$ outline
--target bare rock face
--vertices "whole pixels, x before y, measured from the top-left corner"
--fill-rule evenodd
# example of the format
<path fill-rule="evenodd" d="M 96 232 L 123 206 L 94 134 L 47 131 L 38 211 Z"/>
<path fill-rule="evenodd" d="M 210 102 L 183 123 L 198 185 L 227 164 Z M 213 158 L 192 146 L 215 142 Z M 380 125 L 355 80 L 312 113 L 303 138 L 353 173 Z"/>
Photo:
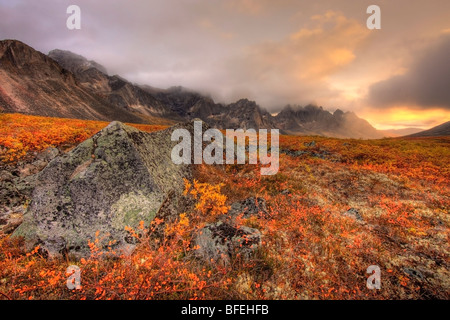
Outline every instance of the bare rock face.
<path fill-rule="evenodd" d="M 274 118 L 278 128 L 287 134 L 302 135 L 320 135 L 339 138 L 358 138 L 369 139 L 382 138 L 383 134 L 370 125 L 366 120 L 360 118 L 351 112 L 344 112 L 338 109 L 333 113 L 325 110 L 321 107 L 313 105 L 308 105 L 304 107 L 288 105 L 280 112 Z"/>
<path fill-rule="evenodd" d="M 138 86 L 133 84 L 117 75 L 109 76 L 105 68 L 94 61 L 90 61 L 83 57 L 69 51 L 57 50 L 51 50 L 48 56 L 56 61 L 64 68 L 73 73 L 75 77 L 81 84 L 85 88 L 91 90 L 104 98 L 110 104 L 117 107 L 122 110 L 130 110 L 137 114 L 147 116 L 162 117 L 183 122 L 183 119 L 172 113 L 168 107 L 162 103 L 151 94 Z"/>
<path fill-rule="evenodd" d="M 107 127 L 66 154 L 53 159 L 38 175 L 29 210 L 24 217 L 24 221 L 12 236 L 24 236 L 29 247 L 39 244 L 52 256 L 67 252 L 82 256 L 89 255 L 88 240 L 93 241 L 98 230 L 105 244 L 115 240 L 115 249 L 130 249 L 133 245 L 124 226 L 137 227 L 142 220 L 147 224 L 153 219 L 166 198 L 170 193 L 171 201 L 175 207 L 184 189 L 183 178 L 192 179 L 192 165 L 175 165 L 171 160 L 171 149 L 177 143 L 170 140 L 171 134 L 176 127 L 153 133 L 146 133 L 118 122 L 112 122 Z M 193 125 L 188 123 L 182 127 L 193 131 Z"/>

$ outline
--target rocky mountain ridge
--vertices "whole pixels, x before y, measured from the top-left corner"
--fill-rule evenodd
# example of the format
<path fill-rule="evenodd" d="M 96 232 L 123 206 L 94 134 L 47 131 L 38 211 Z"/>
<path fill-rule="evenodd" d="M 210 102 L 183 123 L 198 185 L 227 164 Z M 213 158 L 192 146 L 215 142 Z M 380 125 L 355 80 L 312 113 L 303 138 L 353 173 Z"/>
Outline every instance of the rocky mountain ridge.
<path fill-rule="evenodd" d="M 278 128 L 283 133 L 297 135 L 320 135 L 343 138 L 380 138 L 384 136 L 368 123 L 351 112 L 337 110 L 333 113 L 325 110 L 321 107 L 310 105 L 304 107 L 287 105 L 276 117 L 261 108 L 256 102 L 245 99 L 226 105 L 214 102 L 212 98 L 182 87 L 174 87 L 167 89 L 160 89 L 144 85 L 136 85 L 117 75 L 109 76 L 105 67 L 69 51 L 53 50 L 47 56 L 16 40 L 0 40 L 0 109 L 4 112 L 17 112 L 38 115 L 112 121 L 116 120 L 135 123 L 171 123 L 187 121 L 199 118 L 211 126 L 221 129 L 251 128 L 258 129 L 264 128 L 269 129 Z"/>

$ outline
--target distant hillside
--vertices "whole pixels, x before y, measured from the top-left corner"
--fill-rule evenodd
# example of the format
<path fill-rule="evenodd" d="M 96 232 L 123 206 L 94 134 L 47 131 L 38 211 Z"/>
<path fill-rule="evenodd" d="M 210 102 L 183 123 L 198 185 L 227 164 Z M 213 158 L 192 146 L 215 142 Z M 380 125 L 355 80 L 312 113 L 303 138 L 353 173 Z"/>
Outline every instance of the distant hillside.
<path fill-rule="evenodd" d="M 417 128 L 405 128 L 401 129 L 394 129 L 382 130 L 378 130 L 386 137 L 398 137 L 414 134 L 423 131 L 423 129 Z"/>
<path fill-rule="evenodd" d="M 450 121 L 447 121 L 447 122 L 427 130 L 416 133 L 408 136 L 409 137 L 427 137 L 446 136 L 450 136 Z"/>

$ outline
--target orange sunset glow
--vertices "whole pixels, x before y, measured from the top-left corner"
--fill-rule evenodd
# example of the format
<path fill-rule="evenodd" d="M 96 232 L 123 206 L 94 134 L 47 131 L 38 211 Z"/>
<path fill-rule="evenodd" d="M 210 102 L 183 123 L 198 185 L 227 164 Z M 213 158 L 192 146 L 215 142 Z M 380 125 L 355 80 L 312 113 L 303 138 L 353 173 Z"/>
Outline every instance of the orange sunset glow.
<path fill-rule="evenodd" d="M 390 129 L 400 129 L 410 127 L 416 127 L 424 130 L 428 128 L 436 126 L 442 123 L 447 119 L 450 119 L 450 111 L 437 109 L 425 110 L 419 110 L 412 108 L 404 107 L 402 108 L 396 108 L 388 110 L 382 113 L 374 111 L 362 112 L 359 114 L 364 118 L 369 119 L 369 122 L 376 128 L 381 130 Z"/>

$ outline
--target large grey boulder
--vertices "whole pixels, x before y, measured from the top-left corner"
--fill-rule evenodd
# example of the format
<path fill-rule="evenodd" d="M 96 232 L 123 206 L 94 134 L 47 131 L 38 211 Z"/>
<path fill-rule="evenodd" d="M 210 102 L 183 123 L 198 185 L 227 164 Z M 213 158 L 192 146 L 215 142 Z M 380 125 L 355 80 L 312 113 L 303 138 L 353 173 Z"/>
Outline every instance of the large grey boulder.
<path fill-rule="evenodd" d="M 151 133 L 143 132 L 119 122 L 112 122 L 104 129 L 82 143 L 68 153 L 54 159 L 39 173 L 29 209 L 25 215 L 24 221 L 12 236 L 24 236 L 29 247 L 39 244 L 52 256 L 67 252 L 73 253 L 79 256 L 89 255 L 88 240 L 93 241 L 98 230 L 104 244 L 114 240 L 116 249 L 131 249 L 134 243 L 125 230 L 125 226 L 137 227 L 142 220 L 148 225 L 170 193 L 173 207 L 177 207 L 177 203 L 184 189 L 183 178 L 192 179 L 192 165 L 175 165 L 171 160 L 171 149 L 177 143 L 170 140 L 173 129 L 184 127 L 192 132 L 193 124 L 178 125 L 162 131 Z"/>

